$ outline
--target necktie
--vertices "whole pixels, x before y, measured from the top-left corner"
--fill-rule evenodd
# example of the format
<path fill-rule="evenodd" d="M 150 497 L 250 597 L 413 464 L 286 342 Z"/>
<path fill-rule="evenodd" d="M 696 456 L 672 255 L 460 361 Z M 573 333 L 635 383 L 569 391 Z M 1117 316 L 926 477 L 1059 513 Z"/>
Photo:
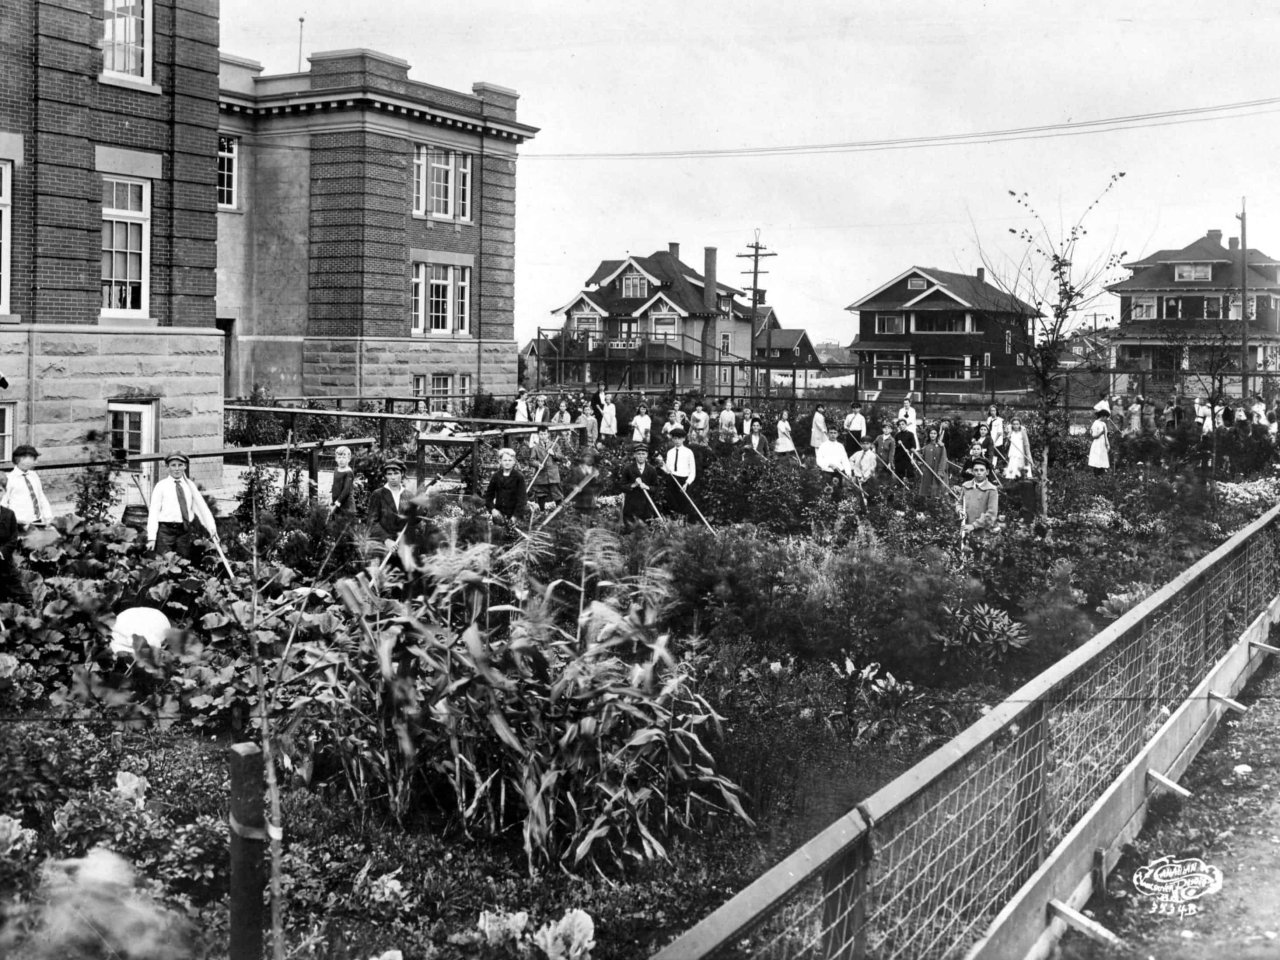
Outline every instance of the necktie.
<path fill-rule="evenodd" d="M 23 471 L 23 478 L 26 484 L 31 499 L 34 515 L 34 519 L 36 523 L 41 522 L 42 518 L 39 501 L 33 484 L 28 473 Z"/>
<path fill-rule="evenodd" d="M 175 480 L 175 486 L 181 515 L 184 526 L 189 524 L 190 520 L 190 516 L 186 497 L 184 492 L 183 485 L 180 481 Z"/>

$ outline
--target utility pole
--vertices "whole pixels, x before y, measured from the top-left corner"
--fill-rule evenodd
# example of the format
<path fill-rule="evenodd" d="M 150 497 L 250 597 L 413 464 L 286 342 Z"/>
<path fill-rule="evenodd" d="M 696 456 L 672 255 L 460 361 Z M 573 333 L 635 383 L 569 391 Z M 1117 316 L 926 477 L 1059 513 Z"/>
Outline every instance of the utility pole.
<path fill-rule="evenodd" d="M 768 252 L 766 247 L 759 242 L 760 230 L 756 228 L 754 242 L 747 244 L 749 252 L 737 254 L 739 258 L 752 258 L 752 269 L 740 272 L 752 274 L 752 283 L 749 288 L 751 295 L 751 328 L 749 346 L 749 354 L 754 355 L 754 339 L 758 314 L 758 304 L 759 300 L 758 281 L 762 272 L 759 268 L 759 262 L 762 257 L 774 257 L 776 253 Z M 772 323 L 766 326 L 765 369 L 766 373 L 765 384 L 765 394 L 766 398 L 770 395 L 771 385 L 771 361 Z"/>
<path fill-rule="evenodd" d="M 1242 196 L 1241 211 L 1237 216 L 1240 221 L 1240 245 L 1241 249 L 1240 288 L 1242 332 L 1241 352 L 1242 376 L 1241 382 L 1242 396 L 1242 405 L 1247 402 L 1248 390 L 1248 365 L 1249 343 L 1247 306 L 1248 292 L 1248 282 L 1247 278 L 1248 256 L 1245 198 Z"/>

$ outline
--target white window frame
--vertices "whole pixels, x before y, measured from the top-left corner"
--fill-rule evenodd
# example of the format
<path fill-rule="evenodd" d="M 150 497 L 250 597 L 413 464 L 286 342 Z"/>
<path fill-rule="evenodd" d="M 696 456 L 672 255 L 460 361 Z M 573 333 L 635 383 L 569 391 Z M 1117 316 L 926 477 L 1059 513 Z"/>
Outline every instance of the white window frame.
<path fill-rule="evenodd" d="M 473 393 L 472 388 L 472 373 L 461 373 L 457 375 L 456 394 L 460 399 L 459 404 L 465 403 L 471 399 Z"/>
<path fill-rule="evenodd" d="M 427 377 L 423 374 L 414 374 L 412 377 L 412 395 L 416 398 L 425 398 L 427 395 Z"/>
<path fill-rule="evenodd" d="M 926 280 L 922 278 L 908 278 L 907 283 L 907 289 L 911 291 L 922 291 L 927 289 L 928 285 Z"/>
<path fill-rule="evenodd" d="M 217 205 L 219 209 L 236 209 L 238 205 L 239 155 L 238 151 L 240 138 L 235 136 L 218 134 L 217 170 Z"/>
<path fill-rule="evenodd" d="M 116 449 L 122 449 L 127 453 L 135 452 L 141 456 L 156 454 L 158 445 L 157 424 L 157 401 L 107 400 L 106 433 L 108 444 L 113 456 Z M 134 452 L 126 446 L 117 448 L 113 442 L 115 431 L 112 415 L 118 413 L 124 415 L 139 414 L 139 449 Z M 126 468 L 131 472 L 136 473 L 148 479 L 152 484 L 156 481 L 159 465 L 153 462 Z"/>
<path fill-rule="evenodd" d="M 654 340 L 671 341 L 678 339 L 679 327 L 679 318 L 677 314 L 672 313 L 650 314 L 651 329 Z"/>
<path fill-rule="evenodd" d="M 982 366 L 985 368 L 990 368 L 992 365 L 992 355 L 988 352 L 984 352 L 982 359 Z"/>
<path fill-rule="evenodd" d="M 472 154 L 420 143 L 415 149 L 413 164 L 413 200 L 412 211 L 414 215 L 439 220 L 470 222 L 472 218 Z"/>
<path fill-rule="evenodd" d="M 412 336 L 450 336 L 456 334 L 468 335 L 471 330 L 470 317 L 471 267 L 467 266 L 416 261 L 412 264 L 410 306 Z M 443 315 L 436 308 L 437 304 L 444 304 Z"/>
<path fill-rule="evenodd" d="M 1176 282 L 1207 281 L 1212 280 L 1212 265 L 1207 263 L 1190 263 L 1186 264 L 1175 264 L 1174 278 Z"/>
<path fill-rule="evenodd" d="M 731 334 L 727 333 L 720 333 L 720 356 L 729 356 L 731 349 Z"/>
<path fill-rule="evenodd" d="M 717 380 L 720 385 L 727 385 L 731 382 L 732 374 L 732 368 L 725 365 L 720 365 L 717 369 Z"/>
<path fill-rule="evenodd" d="M 103 24 L 100 45 L 103 53 L 102 72 L 104 76 L 123 77 L 148 84 L 152 82 L 153 68 L 154 0 L 102 0 Z M 141 37 L 136 40 L 110 41 L 117 29 L 124 30 L 127 22 L 138 18 L 127 12 L 119 13 L 115 11 L 141 7 Z M 115 62 L 117 58 L 114 53 L 126 59 L 129 49 L 141 46 L 138 69 L 119 69 Z"/>
<path fill-rule="evenodd" d="M 1221 320 L 1223 316 L 1221 295 L 1217 296 L 1205 296 L 1203 302 L 1202 313 L 1205 319 L 1212 320 Z M 1210 315 L 1210 305 L 1213 304 L 1213 316 Z"/>
<path fill-rule="evenodd" d="M 648 296 L 648 282 L 644 275 L 634 270 L 623 275 L 621 279 L 621 296 L 626 299 L 642 299 Z"/>
<path fill-rule="evenodd" d="M 905 331 L 905 319 L 903 313 L 875 313 L 875 332 L 879 335 L 902 335 Z M 887 329 L 887 322 L 891 322 L 892 329 Z"/>
<path fill-rule="evenodd" d="M 907 352 L 874 352 L 872 355 L 873 379 L 907 379 L 910 368 L 909 356 Z M 893 369 L 899 371 L 894 373 Z"/>
<path fill-rule="evenodd" d="M 453 393 L 453 377 L 449 374 L 432 374 L 430 378 L 430 385 L 428 405 L 428 411 L 434 413 L 445 412 Z"/>
<path fill-rule="evenodd" d="M 1012 353 L 1012 330 L 1006 329 L 1004 332 L 1004 351 L 1006 355 Z"/>
<path fill-rule="evenodd" d="M 702 363 L 696 363 L 691 365 L 691 377 L 694 382 L 701 382 L 702 378 Z"/>
<path fill-rule="evenodd" d="M 1180 298 L 1174 297 L 1165 297 L 1163 301 L 1163 309 L 1164 319 L 1181 319 L 1181 303 Z"/>
<path fill-rule="evenodd" d="M 1156 319 L 1156 299 L 1153 297 L 1136 297 L 1132 299 L 1130 307 L 1130 320 L 1149 320 Z"/>
<path fill-rule="evenodd" d="M 9 161 L 0 161 L 0 314 L 9 314 L 11 309 L 11 285 L 12 187 L 12 176 L 13 164 Z"/>
<path fill-rule="evenodd" d="M 1024 353 L 1020 352 L 1016 355 L 1016 365 L 1020 367 L 1026 366 L 1026 358 Z"/>
<path fill-rule="evenodd" d="M 102 175 L 103 188 L 107 183 L 141 187 L 141 211 L 107 206 L 104 198 L 100 221 L 104 227 L 108 223 L 140 226 L 141 245 L 140 258 L 140 306 L 136 308 L 108 306 L 101 306 L 100 317 L 143 318 L 149 316 L 150 258 L 151 236 L 151 180 L 112 175 Z M 113 267 L 111 282 L 115 282 L 117 278 Z M 128 251 L 126 247 L 126 281 Z"/>
<path fill-rule="evenodd" d="M 16 429 L 16 412 L 17 406 L 16 402 L 0 402 L 0 459 L 7 462 L 12 460 L 12 454 Z"/>
<path fill-rule="evenodd" d="M 717 298 L 717 305 L 718 311 L 726 315 L 730 312 L 732 305 L 732 299 L 730 296 L 720 295 Z"/>

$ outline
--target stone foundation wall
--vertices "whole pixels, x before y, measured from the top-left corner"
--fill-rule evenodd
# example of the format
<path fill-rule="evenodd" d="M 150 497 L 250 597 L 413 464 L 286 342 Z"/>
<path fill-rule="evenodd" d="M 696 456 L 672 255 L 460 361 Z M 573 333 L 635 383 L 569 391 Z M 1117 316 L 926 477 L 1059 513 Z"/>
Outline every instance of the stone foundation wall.
<path fill-rule="evenodd" d="M 223 338 L 219 330 L 201 327 L 115 328 L 92 325 L 21 324 L 0 326 L 0 370 L 10 381 L 9 389 L 0 393 L 0 402 L 13 403 L 13 444 L 33 443 L 44 461 L 81 459 L 88 431 L 106 431 L 108 401 L 138 402 L 156 400 L 157 452 L 213 450 L 223 446 Z M 221 459 L 193 461 L 191 475 L 201 483 L 221 478 Z"/>
<path fill-rule="evenodd" d="M 517 348 L 513 341 L 501 340 L 398 338 L 368 338 L 363 341 L 309 337 L 304 344 L 304 380 L 306 396 L 345 395 L 411 395 L 414 375 L 426 376 L 428 385 L 432 375 L 470 374 L 472 392 L 480 389 L 493 394 L 513 394 L 516 388 Z"/>

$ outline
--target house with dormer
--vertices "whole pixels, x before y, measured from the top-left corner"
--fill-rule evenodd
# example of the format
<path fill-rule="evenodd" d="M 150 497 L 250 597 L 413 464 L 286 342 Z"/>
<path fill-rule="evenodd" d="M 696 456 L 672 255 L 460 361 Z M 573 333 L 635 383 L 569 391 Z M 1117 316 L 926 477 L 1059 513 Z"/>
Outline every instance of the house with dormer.
<path fill-rule="evenodd" d="M 1250 368 L 1273 369 L 1280 363 L 1280 262 L 1253 248 L 1242 254 L 1239 239 L 1232 236 L 1224 248 L 1222 230 L 1213 229 L 1182 248 L 1164 249 L 1123 265 L 1131 275 L 1106 288 L 1120 300 L 1120 325 L 1111 338 L 1111 364 L 1121 369 L 1132 369 L 1170 376 L 1180 371 L 1207 371 L 1229 367 L 1238 371 L 1242 344 L 1241 269 L 1244 265 L 1247 294 L 1245 310 Z"/>
<path fill-rule="evenodd" d="M 1027 345 L 1032 341 L 1037 309 L 987 281 L 982 267 L 972 275 L 913 266 L 845 308 L 857 317 L 858 333 L 850 347 L 864 370 L 859 385 L 862 390 L 920 394 L 925 389 L 947 393 L 966 394 L 1021 387 L 1025 379 Z"/>
<path fill-rule="evenodd" d="M 563 384 L 602 384 L 615 388 L 697 388 L 725 393 L 746 383 L 752 350 L 752 326 L 749 314 L 743 316 L 738 300 L 744 292 L 716 281 L 716 247 L 705 247 L 702 273 L 680 260 L 679 245 L 674 243 L 650 255 L 602 261 L 578 293 L 551 313 L 561 321 L 554 327 L 540 328 L 531 353 L 539 367 L 538 380 Z"/>

